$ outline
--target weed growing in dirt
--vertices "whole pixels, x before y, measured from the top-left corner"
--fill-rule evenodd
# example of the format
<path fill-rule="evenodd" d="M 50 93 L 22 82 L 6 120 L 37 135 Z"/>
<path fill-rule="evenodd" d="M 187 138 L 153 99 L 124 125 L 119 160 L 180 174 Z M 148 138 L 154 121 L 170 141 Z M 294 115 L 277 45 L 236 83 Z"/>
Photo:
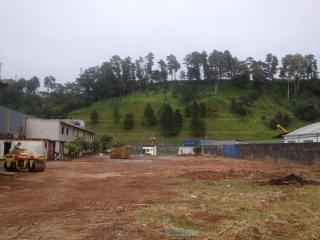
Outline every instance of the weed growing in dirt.
<path fill-rule="evenodd" d="M 195 229 L 199 230 L 199 237 L 212 237 L 216 239 L 297 239 L 319 239 L 320 235 L 320 195 L 319 186 L 275 186 L 263 185 L 244 180 L 226 180 L 213 182 L 207 181 L 194 181 L 185 185 L 182 191 L 182 198 L 167 204 L 154 205 L 139 212 L 141 217 L 162 226 L 166 228 L 191 229 Z"/>

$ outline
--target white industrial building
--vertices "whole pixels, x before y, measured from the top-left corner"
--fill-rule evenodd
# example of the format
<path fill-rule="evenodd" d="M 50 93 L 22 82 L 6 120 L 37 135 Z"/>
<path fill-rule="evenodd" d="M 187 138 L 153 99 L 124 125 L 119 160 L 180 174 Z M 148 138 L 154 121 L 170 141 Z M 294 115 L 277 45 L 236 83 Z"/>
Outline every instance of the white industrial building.
<path fill-rule="evenodd" d="M 320 142 L 320 122 L 312 124 L 311 124 L 296 130 L 290 133 L 283 136 L 284 138 L 284 143 L 305 143 Z"/>
<path fill-rule="evenodd" d="M 2 159 L 17 142 L 20 142 L 22 146 L 35 154 L 45 155 L 48 160 L 61 159 L 63 158 L 65 151 L 65 144 L 73 142 L 79 137 L 80 137 L 89 142 L 94 141 L 94 132 L 85 129 L 85 122 L 81 120 L 65 119 L 41 119 L 15 111 L 6 107 L 0 106 L 0 159 Z"/>
<path fill-rule="evenodd" d="M 94 133 L 84 128 L 79 126 L 79 124 L 75 125 L 75 122 L 71 123 L 70 120 L 52 119 L 48 119 L 28 118 L 26 121 L 26 138 L 35 139 L 49 139 L 53 144 L 52 148 L 55 156 L 54 158 L 63 158 L 65 148 L 65 143 L 70 143 L 74 141 L 79 137 L 80 137 L 89 142 L 92 142 L 94 139 Z"/>

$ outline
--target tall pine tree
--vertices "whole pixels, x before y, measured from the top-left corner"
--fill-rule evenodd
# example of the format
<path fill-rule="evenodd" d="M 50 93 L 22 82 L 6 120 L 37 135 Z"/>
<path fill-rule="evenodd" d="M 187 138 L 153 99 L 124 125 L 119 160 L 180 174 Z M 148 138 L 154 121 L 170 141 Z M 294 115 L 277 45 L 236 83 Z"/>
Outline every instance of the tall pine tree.
<path fill-rule="evenodd" d="M 93 109 L 93 110 L 90 115 L 91 122 L 93 125 L 97 125 L 95 124 L 99 123 L 99 117 L 97 112 L 96 109 Z"/>
<path fill-rule="evenodd" d="M 179 110 L 180 109 L 177 109 L 174 114 L 175 125 L 179 131 L 180 129 L 181 131 L 183 124 L 183 120 L 182 115 Z"/>
<path fill-rule="evenodd" d="M 198 137 L 204 137 L 206 133 L 206 129 L 204 120 L 201 119 L 197 111 L 193 112 L 193 115 L 191 119 L 190 125 L 190 129 L 193 136 Z"/>
<path fill-rule="evenodd" d="M 148 127 L 152 127 L 157 125 L 157 119 L 152 108 L 151 104 L 149 103 L 148 103 L 145 108 L 144 112 L 144 116 L 145 126 Z"/>
<path fill-rule="evenodd" d="M 174 113 L 172 107 L 168 104 L 164 104 L 161 109 L 160 112 L 160 119 L 159 123 L 160 123 L 161 134 L 164 136 L 174 136 L 178 134 L 179 132 L 179 130 L 176 125 Z"/>
<path fill-rule="evenodd" d="M 134 126 L 135 122 L 134 118 L 134 114 L 130 112 L 126 114 L 124 120 L 123 125 L 124 129 L 129 130 L 131 130 Z"/>
<path fill-rule="evenodd" d="M 113 118 L 114 124 L 118 124 L 120 121 L 120 117 L 119 108 L 120 107 L 116 106 L 115 107 L 113 110 Z"/>

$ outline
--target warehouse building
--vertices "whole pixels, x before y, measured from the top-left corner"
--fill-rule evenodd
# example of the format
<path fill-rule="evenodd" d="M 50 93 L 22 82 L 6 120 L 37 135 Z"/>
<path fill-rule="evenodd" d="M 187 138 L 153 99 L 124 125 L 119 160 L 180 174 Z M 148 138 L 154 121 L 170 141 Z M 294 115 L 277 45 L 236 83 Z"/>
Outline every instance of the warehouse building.
<path fill-rule="evenodd" d="M 320 122 L 312 124 L 311 124 L 296 130 L 290 133 L 283 136 L 284 138 L 284 143 L 305 143 L 320 142 Z"/>
<path fill-rule="evenodd" d="M 26 137 L 32 139 L 48 139 L 53 142 L 53 146 L 55 157 L 59 159 L 63 158 L 65 145 L 74 141 L 79 137 L 80 137 L 89 142 L 92 142 L 94 139 L 94 134 L 93 132 L 74 124 L 70 123 L 70 120 L 52 119 L 41 119 L 31 118 L 26 120 Z"/>
<path fill-rule="evenodd" d="M 33 117 L 20 112 L 18 112 L 3 106 L 0 106 L 0 137 L 11 137 L 16 138 L 21 137 L 25 137 L 26 131 L 25 127 L 26 119 L 29 118 L 33 118 Z"/>
<path fill-rule="evenodd" d="M 85 122 L 81 120 L 59 119 L 41 119 L 18 112 L 2 106 L 0 106 L 0 159 L 3 159 L 4 155 L 8 153 L 11 148 L 18 142 L 29 151 L 33 152 L 35 154 L 45 155 L 49 160 L 60 159 L 64 158 L 65 145 L 74 141 L 79 137 L 80 137 L 89 142 L 94 141 L 94 132 L 85 129 Z"/>

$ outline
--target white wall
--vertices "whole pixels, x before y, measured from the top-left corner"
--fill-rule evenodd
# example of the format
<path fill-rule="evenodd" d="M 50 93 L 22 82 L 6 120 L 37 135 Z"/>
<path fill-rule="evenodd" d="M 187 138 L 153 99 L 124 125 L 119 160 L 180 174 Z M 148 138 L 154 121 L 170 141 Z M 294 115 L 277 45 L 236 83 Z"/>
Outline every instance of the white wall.
<path fill-rule="evenodd" d="M 309 136 L 311 135 L 307 135 L 305 136 L 302 135 L 298 136 L 284 136 L 284 143 L 296 143 L 313 142 L 320 142 L 320 136 L 316 137 L 318 136 L 313 135 Z"/>
<path fill-rule="evenodd" d="M 20 148 L 22 149 L 26 149 L 30 154 L 35 155 L 44 155 L 47 159 L 48 149 L 48 145 L 49 144 L 45 145 L 45 141 L 24 141 L 19 140 L 15 141 L 12 141 L 12 149 L 19 141 L 21 144 Z"/>
<path fill-rule="evenodd" d="M 145 153 L 148 154 L 153 155 L 151 156 L 156 156 L 157 154 L 157 147 L 155 146 L 151 146 L 153 147 L 144 147 L 142 148 Z"/>
<path fill-rule="evenodd" d="M 28 138 L 43 139 L 47 139 L 55 141 L 72 142 L 77 138 L 77 136 L 85 138 L 88 141 L 92 141 L 93 139 L 89 137 L 89 133 L 77 128 L 63 123 L 59 120 L 31 119 L 27 119 L 26 128 L 26 137 Z M 61 132 L 63 127 L 63 133 Z"/>
<path fill-rule="evenodd" d="M 0 159 L 4 159 L 4 142 L 0 142 Z"/>
<path fill-rule="evenodd" d="M 71 142 L 73 142 L 77 137 L 81 137 L 85 139 L 86 141 L 90 141 L 90 143 L 93 139 L 89 136 L 93 136 L 93 135 L 89 133 L 78 128 L 67 125 L 62 123 L 60 126 L 59 131 L 59 137 L 60 141 Z M 63 134 L 62 132 L 62 128 L 64 129 Z"/>
<path fill-rule="evenodd" d="M 58 120 L 54 120 L 36 119 L 32 119 L 28 118 L 26 122 L 26 137 L 29 138 L 42 139 L 46 139 L 58 141 L 59 139 L 59 127 L 60 121 Z"/>
<path fill-rule="evenodd" d="M 44 155 L 46 158 L 48 154 L 48 144 L 46 144 L 46 141 L 37 141 L 19 140 L 13 140 L 15 141 L 11 141 L 11 148 L 12 148 L 20 142 L 21 144 L 20 148 L 22 149 L 26 149 L 30 154 L 35 155 Z M 4 159 L 4 141 L 0 141 L 0 159 Z"/>
<path fill-rule="evenodd" d="M 180 146 L 182 147 L 179 147 L 178 151 L 178 155 L 194 155 L 194 147 L 184 146 Z"/>

